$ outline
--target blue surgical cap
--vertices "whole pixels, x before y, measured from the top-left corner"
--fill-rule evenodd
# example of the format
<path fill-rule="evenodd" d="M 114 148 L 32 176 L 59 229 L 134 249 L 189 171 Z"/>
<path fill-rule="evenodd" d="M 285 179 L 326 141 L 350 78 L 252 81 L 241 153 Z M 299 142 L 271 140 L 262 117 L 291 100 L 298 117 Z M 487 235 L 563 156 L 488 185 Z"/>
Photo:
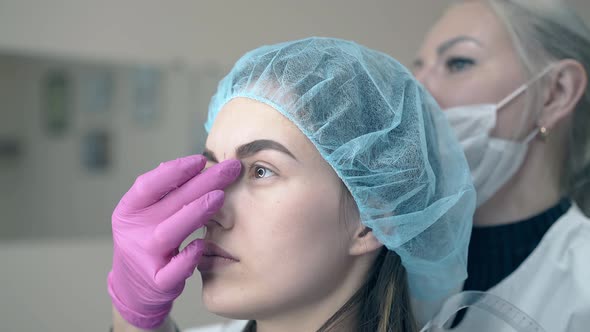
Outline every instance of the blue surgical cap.
<path fill-rule="evenodd" d="M 459 287 L 466 278 L 467 251 L 475 205 L 475 195 L 468 167 L 462 151 L 437 104 L 406 68 L 389 56 L 348 41 L 315 37 L 306 39 L 260 47 L 244 55 L 220 83 L 210 103 L 208 119 L 204 127 L 209 131 L 222 107 L 235 97 L 251 98 L 271 106 L 295 124 L 307 136 L 349 189 L 358 207 L 362 223 L 368 227 L 382 244 L 399 255 L 406 270 L 411 294 L 419 300 L 439 300 Z"/>

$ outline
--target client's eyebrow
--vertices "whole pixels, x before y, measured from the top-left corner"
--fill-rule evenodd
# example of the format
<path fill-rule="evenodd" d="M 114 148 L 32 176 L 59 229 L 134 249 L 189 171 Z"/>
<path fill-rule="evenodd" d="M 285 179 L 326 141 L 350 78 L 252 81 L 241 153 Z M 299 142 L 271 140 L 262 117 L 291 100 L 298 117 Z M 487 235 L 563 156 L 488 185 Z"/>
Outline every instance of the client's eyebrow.
<path fill-rule="evenodd" d="M 294 154 L 290 152 L 287 148 L 278 142 L 273 140 L 264 139 L 260 140 L 256 140 L 240 146 L 236 150 L 236 159 L 244 159 L 264 150 L 274 150 L 285 154 L 297 161 L 298 161 Z M 214 153 L 210 149 L 205 149 L 203 154 L 208 160 L 213 162 L 218 163 L 218 161 Z"/>
<path fill-rule="evenodd" d="M 210 150 L 206 148 L 205 149 L 202 154 L 208 160 L 215 163 L 218 163 L 218 161 L 214 153 Z"/>
<path fill-rule="evenodd" d="M 261 139 L 263 140 L 256 140 L 246 144 L 242 145 L 236 149 L 236 155 L 238 159 L 243 159 L 251 156 L 261 151 L 266 150 L 273 150 L 281 152 L 289 156 L 297 161 L 297 159 L 286 147 L 279 143 L 273 140 Z"/>

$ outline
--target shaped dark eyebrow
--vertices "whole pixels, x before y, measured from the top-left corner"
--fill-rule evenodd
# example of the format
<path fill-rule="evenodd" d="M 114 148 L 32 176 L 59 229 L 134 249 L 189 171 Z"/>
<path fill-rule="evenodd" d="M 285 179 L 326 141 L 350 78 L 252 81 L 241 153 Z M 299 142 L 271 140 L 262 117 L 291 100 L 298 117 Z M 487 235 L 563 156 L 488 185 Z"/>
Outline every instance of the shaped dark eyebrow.
<path fill-rule="evenodd" d="M 202 155 L 206 157 L 207 160 L 216 163 L 218 163 L 218 161 L 214 153 L 210 150 L 206 148 L 205 148 L 203 152 L 202 151 Z"/>
<path fill-rule="evenodd" d="M 261 151 L 268 150 L 274 150 L 283 153 L 287 155 L 296 161 L 299 161 L 292 152 L 291 152 L 284 146 L 278 142 L 273 140 L 264 139 L 253 141 L 240 146 L 236 150 L 236 159 L 244 159 L 252 156 Z M 206 148 L 203 153 L 203 154 L 208 160 L 213 162 L 218 163 L 218 159 L 212 151 Z"/>

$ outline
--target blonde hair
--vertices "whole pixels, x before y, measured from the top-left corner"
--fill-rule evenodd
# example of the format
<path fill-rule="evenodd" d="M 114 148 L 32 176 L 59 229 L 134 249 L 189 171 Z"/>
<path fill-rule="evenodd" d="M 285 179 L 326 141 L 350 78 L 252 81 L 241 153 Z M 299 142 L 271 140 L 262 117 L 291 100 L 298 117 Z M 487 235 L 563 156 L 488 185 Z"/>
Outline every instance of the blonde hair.
<path fill-rule="evenodd" d="M 579 16 L 575 12 L 560 1 L 554 0 L 486 0 L 490 7 L 503 24 L 510 35 L 514 46 L 525 69 L 531 77 L 545 68 L 551 63 L 559 60 L 570 59 L 577 61 L 584 67 L 586 73 L 590 72 L 590 31 Z M 588 127 L 590 123 L 590 86 L 587 85 L 584 93 L 578 102 L 574 111 L 566 144 L 565 158 L 562 162 L 562 176 L 560 185 L 562 193 L 570 198 L 578 205 L 585 215 L 590 217 L 590 131 Z M 531 96 L 540 96 L 540 85 L 535 85 L 536 90 Z"/>

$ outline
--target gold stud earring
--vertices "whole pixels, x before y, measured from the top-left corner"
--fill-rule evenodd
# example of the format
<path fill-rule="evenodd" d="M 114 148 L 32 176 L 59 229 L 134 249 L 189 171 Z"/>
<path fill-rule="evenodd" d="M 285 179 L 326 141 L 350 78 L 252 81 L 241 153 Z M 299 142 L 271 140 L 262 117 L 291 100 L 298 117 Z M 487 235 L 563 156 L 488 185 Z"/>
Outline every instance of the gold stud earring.
<path fill-rule="evenodd" d="M 542 139 L 545 140 L 547 139 L 549 135 L 549 131 L 545 126 L 541 126 L 539 129 L 539 132 Z"/>

